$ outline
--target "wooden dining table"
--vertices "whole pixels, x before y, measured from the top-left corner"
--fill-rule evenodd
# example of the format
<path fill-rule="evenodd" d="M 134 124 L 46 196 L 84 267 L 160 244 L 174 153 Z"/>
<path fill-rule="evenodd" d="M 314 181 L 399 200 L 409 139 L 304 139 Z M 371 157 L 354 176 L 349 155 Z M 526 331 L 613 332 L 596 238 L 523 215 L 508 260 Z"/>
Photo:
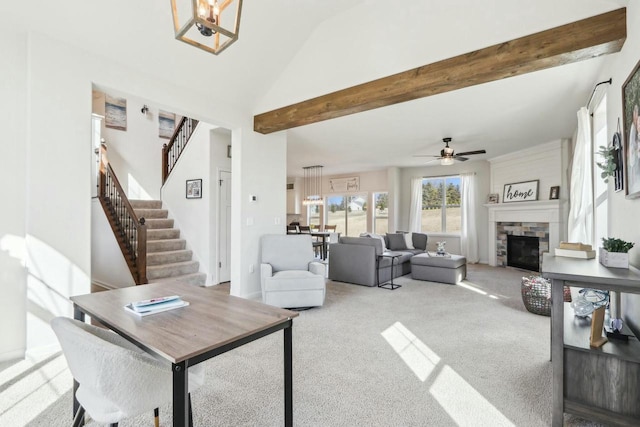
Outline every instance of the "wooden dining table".
<path fill-rule="evenodd" d="M 296 312 L 229 295 L 211 288 L 199 287 L 176 282 L 141 285 L 71 297 L 74 307 L 74 318 L 83 322 L 86 314 L 149 353 L 171 362 L 173 377 L 173 426 L 183 427 L 189 424 L 188 409 L 188 368 L 201 362 L 278 331 L 284 331 L 284 426 L 293 426 L 292 331 L 293 318 L 299 316 Z M 144 317 L 139 317 L 125 310 L 124 306 L 133 301 L 139 301 L 177 294 L 190 305 Z M 74 381 L 74 416 L 79 407 L 75 394 L 78 384 Z"/>

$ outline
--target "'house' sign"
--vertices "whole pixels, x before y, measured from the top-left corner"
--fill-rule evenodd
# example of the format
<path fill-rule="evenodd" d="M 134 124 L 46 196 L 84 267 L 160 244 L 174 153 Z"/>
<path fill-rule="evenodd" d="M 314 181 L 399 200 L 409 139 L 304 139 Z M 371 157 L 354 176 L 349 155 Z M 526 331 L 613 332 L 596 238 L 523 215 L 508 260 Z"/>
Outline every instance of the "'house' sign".
<path fill-rule="evenodd" d="M 539 180 L 530 181 L 510 184 L 504 184 L 503 203 L 530 201 L 534 201 L 538 199 L 538 186 Z"/>

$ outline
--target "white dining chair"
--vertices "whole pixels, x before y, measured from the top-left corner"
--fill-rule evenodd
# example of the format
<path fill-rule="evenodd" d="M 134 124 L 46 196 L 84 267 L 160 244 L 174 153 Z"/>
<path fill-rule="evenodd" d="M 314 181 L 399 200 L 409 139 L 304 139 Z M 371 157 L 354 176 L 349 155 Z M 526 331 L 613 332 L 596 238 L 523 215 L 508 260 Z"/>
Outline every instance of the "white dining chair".
<path fill-rule="evenodd" d="M 172 376 L 171 365 L 165 361 L 158 360 L 114 332 L 65 317 L 56 317 L 51 321 L 51 325 L 59 341 L 73 377 L 79 384 L 75 395 L 81 406 L 75 415 L 74 425 L 81 425 L 85 411 L 96 422 L 117 426 L 121 420 L 153 410 L 157 427 L 159 422 L 159 406 L 172 402 Z M 204 381 L 204 366 L 196 365 L 188 369 L 189 393 L 201 386 Z M 189 413 L 190 425 L 192 424 L 191 401 L 191 394 L 189 394 Z"/>

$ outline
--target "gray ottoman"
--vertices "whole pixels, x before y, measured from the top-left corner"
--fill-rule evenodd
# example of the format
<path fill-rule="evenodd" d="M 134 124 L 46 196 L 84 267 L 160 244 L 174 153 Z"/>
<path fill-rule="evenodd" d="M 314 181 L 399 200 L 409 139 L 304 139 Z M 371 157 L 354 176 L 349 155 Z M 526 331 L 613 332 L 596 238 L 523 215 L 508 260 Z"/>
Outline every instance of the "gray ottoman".
<path fill-rule="evenodd" d="M 448 257 L 431 256 L 427 253 L 422 253 L 411 257 L 411 275 L 413 279 L 419 280 L 439 282 L 454 284 L 463 280 L 466 276 L 466 257 L 458 255 L 451 255 Z"/>

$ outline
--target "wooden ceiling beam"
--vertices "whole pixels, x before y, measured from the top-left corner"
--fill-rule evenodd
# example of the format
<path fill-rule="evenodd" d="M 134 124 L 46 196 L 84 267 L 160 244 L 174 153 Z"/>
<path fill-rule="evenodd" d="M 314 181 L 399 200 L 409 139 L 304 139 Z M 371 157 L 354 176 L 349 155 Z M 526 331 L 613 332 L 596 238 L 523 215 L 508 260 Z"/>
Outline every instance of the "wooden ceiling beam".
<path fill-rule="evenodd" d="M 412 100 L 506 78 L 520 75 L 620 51 L 626 39 L 626 7 L 468 53 L 314 98 L 254 116 L 254 131 L 266 134 Z"/>

